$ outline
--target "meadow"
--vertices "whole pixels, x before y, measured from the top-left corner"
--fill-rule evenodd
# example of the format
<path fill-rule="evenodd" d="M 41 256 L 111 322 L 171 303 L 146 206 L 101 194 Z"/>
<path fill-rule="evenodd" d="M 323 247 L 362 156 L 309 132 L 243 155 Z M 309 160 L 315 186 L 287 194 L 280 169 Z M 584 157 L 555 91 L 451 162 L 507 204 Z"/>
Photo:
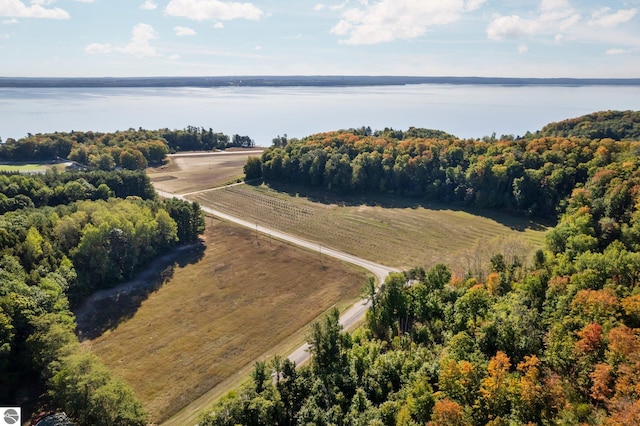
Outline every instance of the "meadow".
<path fill-rule="evenodd" d="M 0 164 L 0 172 L 8 172 L 31 173 L 40 173 L 45 172 L 48 168 L 52 168 L 50 164 L 37 164 Z"/>
<path fill-rule="evenodd" d="M 299 188 L 292 187 L 276 190 L 266 186 L 240 185 L 188 195 L 190 200 L 251 221 L 263 226 L 283 231 L 392 267 L 409 268 L 416 266 L 429 267 L 438 263 L 448 264 L 455 273 L 463 274 L 467 272 L 482 273 L 492 255 L 499 252 L 508 257 L 516 255 L 526 263 L 533 250 L 542 247 L 546 226 L 526 219 L 485 211 L 466 211 L 455 207 L 418 200 L 384 196 L 371 196 L 366 198 L 330 196 L 317 193 L 295 193 Z"/>
<path fill-rule="evenodd" d="M 164 422 L 186 406 L 183 413 L 169 424 L 193 424 L 199 411 L 208 407 L 220 396 L 247 376 L 256 359 L 269 359 L 277 354 L 284 356 L 303 342 L 308 325 L 334 305 L 344 310 L 358 299 L 366 274 L 363 270 L 325 257 L 321 259 L 316 255 L 282 242 L 264 237 L 244 228 L 207 218 L 207 229 L 203 238 L 205 246 L 203 256 L 195 262 L 176 261 L 171 276 L 151 292 L 130 317 L 98 337 L 85 343 L 112 370 L 133 388 L 155 423 Z"/>

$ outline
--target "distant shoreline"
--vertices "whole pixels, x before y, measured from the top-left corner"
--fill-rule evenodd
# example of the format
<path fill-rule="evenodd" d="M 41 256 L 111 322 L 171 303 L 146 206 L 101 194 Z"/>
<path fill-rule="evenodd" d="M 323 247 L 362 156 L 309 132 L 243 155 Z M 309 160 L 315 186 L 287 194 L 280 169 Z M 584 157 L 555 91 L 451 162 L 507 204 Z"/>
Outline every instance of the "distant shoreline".
<path fill-rule="evenodd" d="M 217 77 L 98 77 L 79 78 L 73 77 L 0 77 L 0 88 L 109 88 L 198 87 L 202 88 L 213 87 L 292 87 L 296 86 L 321 87 L 391 86 L 396 85 L 433 84 L 466 85 L 534 86 L 640 86 L 640 78 L 517 78 L 495 77 L 427 77 L 403 76 L 221 76 Z"/>

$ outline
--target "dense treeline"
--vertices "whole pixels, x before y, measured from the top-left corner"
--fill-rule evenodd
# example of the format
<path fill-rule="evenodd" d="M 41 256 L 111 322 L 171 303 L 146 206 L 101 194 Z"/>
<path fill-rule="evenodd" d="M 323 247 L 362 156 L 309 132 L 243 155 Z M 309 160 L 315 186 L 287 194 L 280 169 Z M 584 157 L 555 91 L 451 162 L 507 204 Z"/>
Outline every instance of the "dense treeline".
<path fill-rule="evenodd" d="M 263 177 L 266 182 L 290 182 L 339 192 L 362 191 L 375 191 L 458 203 L 484 208 L 498 209 L 542 217 L 556 217 L 574 187 L 584 184 L 598 167 L 640 154 L 640 143 L 610 139 L 591 139 L 566 136 L 531 136 L 524 138 L 503 137 L 500 141 L 491 136 L 478 140 L 461 140 L 445 133 L 416 128 L 405 132 L 388 129 L 372 133 L 369 128 L 316 134 L 299 140 L 274 139 L 274 146 L 266 150 L 259 161 L 252 158 L 247 164 L 248 177 Z M 605 121 L 610 124 L 626 122 L 626 116 L 638 120 L 640 113 L 620 113 L 620 119 Z M 618 136 L 631 137 L 632 133 L 618 133 Z"/>
<path fill-rule="evenodd" d="M 31 135 L 17 140 L 10 138 L 0 145 L 0 161 L 55 161 L 60 158 L 69 159 L 88 167 L 106 171 L 121 168 L 131 170 L 143 169 L 150 165 L 158 165 L 164 161 L 168 153 L 182 151 L 223 149 L 233 147 L 254 147 L 254 141 L 249 137 L 235 134 L 231 137 L 212 130 L 190 126 L 183 130 L 174 130 L 164 129 L 156 130 L 132 129 L 110 133 L 88 132 L 73 131 L 69 133 L 61 132 Z"/>
<path fill-rule="evenodd" d="M 557 226 L 546 237 L 546 249 L 537 251 L 530 263 L 506 253 L 497 253 L 491 258 L 488 277 L 453 276 L 446 265 L 437 265 L 427 270 L 418 268 L 390 275 L 377 293 L 372 280 L 362 291 L 372 302 L 364 326 L 352 334 L 341 333 L 337 310 L 312 327 L 307 339 L 313 356 L 310 365 L 298 369 L 288 360 L 277 357 L 268 362 L 256 362 L 250 383 L 227 395 L 201 417 L 201 425 L 301 425 L 534 425 L 623 425 L 640 424 L 640 163 L 634 151 L 638 144 L 601 141 L 588 142 L 553 138 L 559 144 L 581 146 L 566 153 L 585 152 L 584 179 L 570 191 Z M 531 139 L 524 147 L 538 144 L 537 156 L 550 160 L 562 152 L 555 144 L 543 144 L 540 137 Z"/>
<path fill-rule="evenodd" d="M 551 123 L 543 127 L 536 135 L 541 136 L 549 136 L 578 137 L 592 139 L 599 139 L 610 138 L 616 140 L 640 140 L 640 112 L 636 111 L 604 111 L 590 114 L 576 118 L 566 120 L 556 123 Z"/>
<path fill-rule="evenodd" d="M 13 399 L 21 393 L 21 386 L 45 386 L 49 399 L 42 402 L 52 408 L 61 408 L 82 424 L 103 425 L 146 425 L 146 414 L 128 387 L 109 372 L 95 356 L 81 347 L 75 335 L 75 321 L 69 307 L 97 289 L 105 288 L 132 277 L 135 272 L 155 257 L 167 252 L 178 244 L 195 242 L 204 228 L 204 218 L 198 205 L 175 199 L 158 201 L 147 176 L 139 171 L 58 173 L 53 171 L 43 175 L 0 175 L 0 201 L 22 199 L 25 204 L 0 215 L 0 330 L 0 400 L 21 403 Z"/>
<path fill-rule="evenodd" d="M 129 196 L 136 196 L 146 199 L 155 199 L 156 195 L 152 185 L 146 174 L 141 171 L 129 171 L 125 170 L 109 172 L 101 171 L 85 171 L 60 173 L 54 168 L 43 174 L 0 173 L 0 214 L 26 207 L 54 206 L 81 200 L 105 200 L 113 196 L 120 198 L 125 198 Z"/>

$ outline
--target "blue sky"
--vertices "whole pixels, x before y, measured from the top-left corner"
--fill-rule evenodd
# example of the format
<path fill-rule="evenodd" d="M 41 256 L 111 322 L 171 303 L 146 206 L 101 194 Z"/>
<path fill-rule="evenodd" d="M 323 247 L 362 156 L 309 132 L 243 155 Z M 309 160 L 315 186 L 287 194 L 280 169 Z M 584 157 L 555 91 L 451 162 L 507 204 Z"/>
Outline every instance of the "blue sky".
<path fill-rule="evenodd" d="M 374 75 L 556 77 L 640 77 L 640 0 L 602 1 L 555 0 L 321 0 L 256 0 L 251 2 L 218 0 L 0 0 L 0 76 L 189 76 L 212 75 Z"/>

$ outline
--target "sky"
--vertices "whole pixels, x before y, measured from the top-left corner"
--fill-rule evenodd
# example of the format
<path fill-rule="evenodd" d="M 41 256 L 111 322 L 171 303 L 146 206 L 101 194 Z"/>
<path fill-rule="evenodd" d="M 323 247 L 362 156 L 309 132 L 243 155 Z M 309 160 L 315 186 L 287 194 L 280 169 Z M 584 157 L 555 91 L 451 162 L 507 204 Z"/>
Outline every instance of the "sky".
<path fill-rule="evenodd" d="M 640 0 L 599 1 L 583 0 L 324 0 L 258 0 L 247 2 L 220 0 L 0 0 L 0 77 L 90 77 L 276 75 L 376 75 L 619 78 L 640 78 Z"/>

